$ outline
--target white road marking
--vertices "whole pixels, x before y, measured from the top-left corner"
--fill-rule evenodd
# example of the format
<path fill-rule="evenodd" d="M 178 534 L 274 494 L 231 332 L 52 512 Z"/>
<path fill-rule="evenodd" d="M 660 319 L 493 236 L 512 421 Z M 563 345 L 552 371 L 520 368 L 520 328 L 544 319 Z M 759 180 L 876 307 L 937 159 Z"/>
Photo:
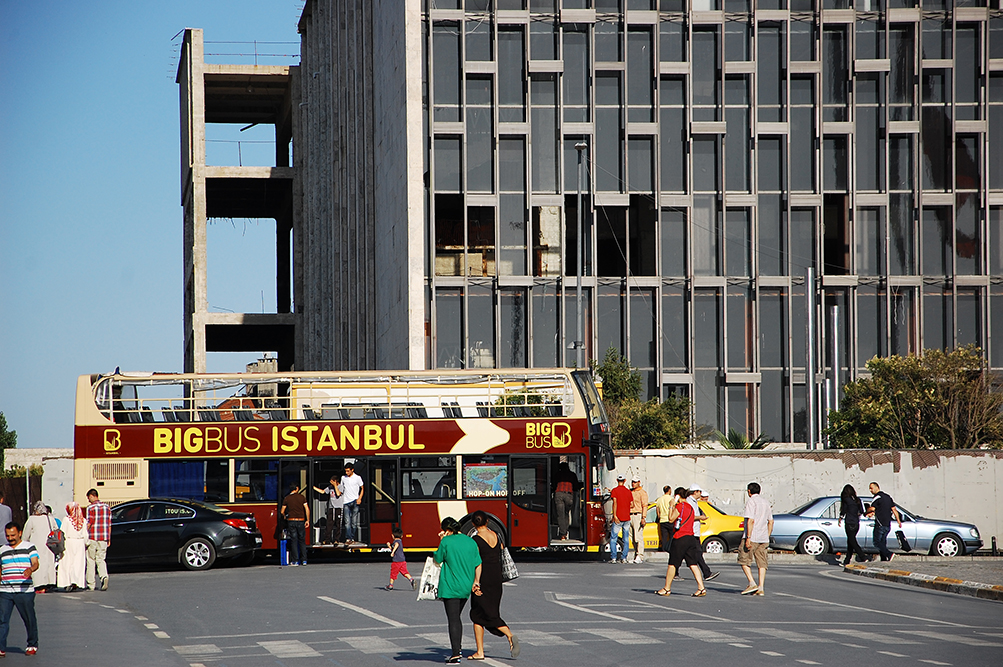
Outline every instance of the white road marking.
<path fill-rule="evenodd" d="M 122 609 L 114 609 L 119 613 L 127 614 L 131 613 L 130 611 Z"/>
<path fill-rule="evenodd" d="M 632 622 L 632 619 L 604 612 L 577 605 L 559 599 L 560 595 L 546 590 L 545 595 L 547 600 L 561 606 L 585 613 L 593 614 L 619 621 Z"/>
<path fill-rule="evenodd" d="M 222 649 L 214 644 L 200 644 L 198 645 L 188 645 L 174 646 L 173 649 L 181 655 L 186 656 L 192 656 L 216 654 L 222 653 Z"/>
<path fill-rule="evenodd" d="M 1003 647 L 1003 644 L 996 642 L 991 642 L 981 639 L 973 637 L 962 636 L 930 631 L 906 630 L 897 630 L 896 632 L 949 642 L 958 643 L 970 646 Z"/>
<path fill-rule="evenodd" d="M 773 594 L 778 596 L 787 597 L 823 604 L 857 610 L 863 612 L 867 612 L 881 614 L 932 623 L 936 623 L 956 627 L 971 627 L 966 625 L 937 619 L 932 619 L 904 614 L 879 610 L 860 606 L 837 603 L 825 600 L 817 599 L 794 595 L 787 593 L 779 592 Z"/>
<path fill-rule="evenodd" d="M 775 652 L 771 651 L 760 651 L 760 653 L 773 657 L 785 657 L 785 654 Z"/>
<path fill-rule="evenodd" d="M 205 665 L 201 663 L 190 663 L 190 667 L 205 667 Z"/>
<path fill-rule="evenodd" d="M 322 657 L 322 655 L 306 644 L 297 640 L 284 640 L 280 641 L 276 641 L 256 642 L 277 658 L 314 657 Z"/>
<path fill-rule="evenodd" d="M 606 638 L 625 645 L 658 644 L 662 641 L 629 631 L 601 628 L 581 629 L 584 632 Z"/>
<path fill-rule="evenodd" d="M 738 643 L 729 643 L 731 646 L 739 648 L 747 649 L 754 648 L 750 645 Z"/>
<path fill-rule="evenodd" d="M 134 617 L 136 618 L 135 619 L 142 621 L 144 621 L 148 620 L 148 618 L 144 616 L 138 615 Z"/>
<path fill-rule="evenodd" d="M 797 659 L 796 661 L 799 663 L 810 665 L 819 665 L 822 663 L 820 663 L 805 659 Z"/>
<path fill-rule="evenodd" d="M 450 642 L 448 633 L 440 632 L 434 633 L 419 633 L 418 636 L 436 645 L 441 646 L 450 647 Z"/>
<path fill-rule="evenodd" d="M 400 650 L 400 647 L 385 639 L 377 636 L 355 636 L 351 637 L 342 637 L 341 640 L 348 644 L 353 648 L 366 654 L 379 653 L 387 653 Z"/>
<path fill-rule="evenodd" d="M 338 600 L 325 596 L 318 596 L 319 599 L 342 607 L 364 615 L 393 627 L 402 628 L 408 627 L 407 624 L 401 623 L 372 611 L 363 608 L 348 602 Z"/>
<path fill-rule="evenodd" d="M 690 638 L 710 643 L 732 643 L 736 638 L 732 635 L 730 635 L 700 628 L 686 627 L 659 627 L 654 630 L 661 632 L 669 632 Z"/>
<path fill-rule="evenodd" d="M 877 653 L 887 655 L 893 657 L 904 658 L 909 657 L 909 656 L 889 651 L 877 651 Z"/>
<path fill-rule="evenodd" d="M 947 667 L 950 667 L 952 663 L 948 663 L 925 659 L 921 659 L 920 662 L 930 664 Z"/>
<path fill-rule="evenodd" d="M 102 606 L 104 608 L 111 609 L 115 609 L 113 605 L 108 605 L 102 604 L 99 606 Z"/>
<path fill-rule="evenodd" d="M 524 630 L 518 631 L 518 637 L 521 643 L 537 646 L 563 646 L 574 645 L 574 643 L 563 638 L 557 635 L 536 630 Z"/>
<path fill-rule="evenodd" d="M 158 629 L 159 627 L 157 624 L 153 623 L 148 623 L 144 624 L 146 628 L 151 629 Z"/>
<path fill-rule="evenodd" d="M 883 644 L 905 645 L 914 644 L 921 644 L 921 642 L 917 642 L 883 634 L 852 629 L 831 629 L 819 628 L 823 632 L 837 634 L 853 638 L 872 641 Z"/>
<path fill-rule="evenodd" d="M 162 639 L 166 639 L 170 638 L 169 634 L 163 631 L 158 630 L 153 632 L 154 636 L 155 636 Z"/>
<path fill-rule="evenodd" d="M 751 628 L 744 628 L 749 631 L 754 632 L 776 638 L 797 643 L 833 643 L 830 639 L 805 634 L 776 628 Z"/>

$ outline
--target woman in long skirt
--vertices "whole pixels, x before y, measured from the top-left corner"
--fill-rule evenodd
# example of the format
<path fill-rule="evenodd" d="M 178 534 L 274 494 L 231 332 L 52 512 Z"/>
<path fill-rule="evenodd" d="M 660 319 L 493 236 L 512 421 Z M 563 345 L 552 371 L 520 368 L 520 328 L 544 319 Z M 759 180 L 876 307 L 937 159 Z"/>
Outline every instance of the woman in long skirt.
<path fill-rule="evenodd" d="M 470 618 L 474 625 L 476 652 L 468 658 L 476 661 L 484 658 L 484 633 L 485 629 L 497 636 L 503 636 L 508 639 L 512 658 L 518 657 L 520 650 L 518 638 L 508 627 L 506 622 L 500 617 L 500 602 L 502 594 L 502 577 L 501 554 L 504 547 L 498 535 L 487 526 L 487 515 L 478 509 L 471 517 L 477 533 L 473 538 L 478 547 L 482 563 L 479 591 L 471 599 Z"/>
<path fill-rule="evenodd" d="M 46 545 L 49 533 L 58 527 L 56 521 L 50 517 L 43 502 L 39 501 L 32 506 L 33 512 L 26 522 L 23 534 L 23 540 L 32 543 L 35 547 L 38 554 L 39 567 L 32 575 L 32 581 L 36 592 L 45 592 L 56 583 L 55 555 Z"/>
<path fill-rule="evenodd" d="M 59 562 L 57 574 L 57 588 L 64 590 L 71 590 L 85 587 L 86 549 L 86 543 L 88 535 L 86 520 L 78 503 L 72 502 L 66 506 L 66 517 L 61 523 L 61 527 L 64 533 L 65 551 Z"/>

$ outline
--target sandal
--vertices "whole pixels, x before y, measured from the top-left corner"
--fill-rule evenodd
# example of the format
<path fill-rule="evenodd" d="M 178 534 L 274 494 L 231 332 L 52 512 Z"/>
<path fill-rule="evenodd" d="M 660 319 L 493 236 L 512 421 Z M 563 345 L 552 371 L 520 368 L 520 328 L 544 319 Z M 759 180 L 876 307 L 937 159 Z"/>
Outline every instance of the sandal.
<path fill-rule="evenodd" d="M 707 593 L 706 589 L 700 588 L 702 589 L 699 589 L 690 596 L 692 597 L 704 597 L 708 594 Z"/>
<path fill-rule="evenodd" d="M 457 655 L 456 656 L 452 656 L 446 659 L 445 663 L 448 664 L 460 664 L 462 657 L 463 656 Z"/>
<path fill-rule="evenodd" d="M 468 661 L 469 660 L 484 660 L 486 656 L 477 656 L 472 654 L 472 655 L 467 656 Z"/>
<path fill-rule="evenodd" d="M 656 591 L 656 595 L 663 596 L 668 596 L 671 594 L 670 590 L 663 588 Z"/>

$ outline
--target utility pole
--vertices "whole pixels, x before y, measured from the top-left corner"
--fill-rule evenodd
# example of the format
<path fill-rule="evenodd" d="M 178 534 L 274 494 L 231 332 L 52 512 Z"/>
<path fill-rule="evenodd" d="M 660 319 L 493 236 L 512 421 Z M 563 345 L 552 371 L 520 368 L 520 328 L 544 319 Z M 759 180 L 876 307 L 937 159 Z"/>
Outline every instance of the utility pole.
<path fill-rule="evenodd" d="M 583 154 L 588 147 L 585 141 L 577 142 L 575 146 L 578 153 L 578 161 L 577 230 L 577 276 L 576 299 L 577 305 L 576 328 L 576 339 L 573 345 L 577 349 L 576 360 L 576 367 L 580 369 L 585 367 L 584 361 L 583 316 L 582 300 L 583 296 L 582 286 L 583 278 L 583 247 L 584 243 L 583 218 L 583 198 L 582 194 L 584 165 Z"/>
<path fill-rule="evenodd" d="M 812 450 L 817 449 L 816 428 L 816 420 L 817 412 L 816 408 L 815 347 L 816 330 L 815 317 L 815 277 L 814 268 L 807 268 L 805 283 L 806 303 L 806 372 L 805 376 L 806 402 L 807 449 Z"/>

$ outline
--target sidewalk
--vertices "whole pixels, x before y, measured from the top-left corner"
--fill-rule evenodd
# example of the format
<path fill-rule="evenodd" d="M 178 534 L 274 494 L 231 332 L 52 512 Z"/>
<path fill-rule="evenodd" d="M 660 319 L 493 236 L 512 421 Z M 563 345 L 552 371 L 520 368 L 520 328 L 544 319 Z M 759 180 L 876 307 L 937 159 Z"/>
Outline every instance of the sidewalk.
<path fill-rule="evenodd" d="M 1003 601 L 1003 558 L 990 556 L 943 558 L 924 556 L 897 556 L 890 562 L 850 563 L 843 571 L 856 575 L 993 600 Z"/>

